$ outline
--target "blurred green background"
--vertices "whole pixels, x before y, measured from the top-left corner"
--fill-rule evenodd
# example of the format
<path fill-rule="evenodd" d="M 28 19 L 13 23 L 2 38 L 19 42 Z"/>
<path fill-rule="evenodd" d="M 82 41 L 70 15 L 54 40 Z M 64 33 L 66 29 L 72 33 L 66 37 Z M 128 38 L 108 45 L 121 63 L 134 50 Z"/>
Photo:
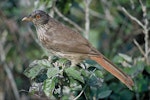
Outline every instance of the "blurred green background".
<path fill-rule="evenodd" d="M 84 99 L 99 100 L 103 99 L 106 100 L 150 100 L 150 39 L 144 39 L 145 35 L 143 32 L 143 29 L 137 22 L 130 19 L 128 15 L 123 12 L 122 7 L 124 7 L 129 13 L 140 21 L 145 25 L 145 21 L 147 18 L 148 22 L 150 18 L 150 0 L 141 0 L 143 5 L 147 10 L 147 15 L 143 17 L 143 13 L 141 4 L 139 0 L 87 0 L 90 3 L 88 8 L 89 10 L 89 17 L 90 25 L 88 34 L 85 34 L 85 26 L 86 22 L 85 17 L 86 7 L 86 0 L 0 0 L 0 5 L 0 100 L 38 100 L 46 100 L 49 98 L 44 95 L 35 95 L 35 93 L 28 92 L 31 85 L 33 81 L 25 76 L 23 72 L 28 68 L 30 63 L 38 59 L 43 59 L 47 54 L 43 48 L 42 48 L 37 39 L 35 28 L 32 23 L 26 23 L 21 21 L 23 17 L 28 15 L 35 10 L 38 9 L 44 10 L 56 19 L 68 26 L 78 31 L 87 38 L 92 44 L 95 47 L 108 58 L 113 62 L 121 69 L 132 77 L 135 83 L 135 86 L 132 91 L 131 91 L 109 73 L 104 70 L 99 66 L 91 61 L 87 61 L 88 64 L 99 67 L 99 71 L 102 81 L 99 87 L 95 87 L 93 82 L 87 85 L 86 92 L 81 95 L 77 100 L 86 100 Z M 71 92 L 67 93 L 67 95 L 62 95 L 61 97 L 54 95 L 53 99 L 61 99 L 65 100 L 74 98 L 84 89 L 77 89 L 77 88 Z M 146 26 L 147 34 L 150 38 L 150 23 Z M 142 56 L 146 53 L 145 45 L 147 45 L 149 49 L 148 56 L 146 57 Z M 144 54 L 139 50 L 139 46 L 144 52 Z M 91 81 L 96 81 L 93 77 Z M 66 18 L 69 19 L 69 22 L 65 20 Z M 79 28 L 74 25 L 75 23 Z M 71 87 L 67 87 L 71 89 Z"/>

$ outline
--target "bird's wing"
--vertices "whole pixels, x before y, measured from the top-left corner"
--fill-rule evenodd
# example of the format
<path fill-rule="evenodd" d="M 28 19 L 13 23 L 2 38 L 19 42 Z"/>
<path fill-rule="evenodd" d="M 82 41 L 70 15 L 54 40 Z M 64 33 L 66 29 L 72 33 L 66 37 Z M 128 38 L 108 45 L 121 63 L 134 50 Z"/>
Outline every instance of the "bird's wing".
<path fill-rule="evenodd" d="M 91 45 L 88 41 L 88 40 L 84 38 L 81 34 L 67 27 L 56 21 L 55 20 L 55 24 L 53 24 L 53 25 L 47 32 L 47 33 L 49 37 L 48 38 L 49 42 L 48 45 L 49 43 L 49 48 L 54 50 L 57 51 L 66 52 L 75 53 L 79 53 L 88 54 L 95 55 L 99 54 L 97 50 L 93 47 Z"/>

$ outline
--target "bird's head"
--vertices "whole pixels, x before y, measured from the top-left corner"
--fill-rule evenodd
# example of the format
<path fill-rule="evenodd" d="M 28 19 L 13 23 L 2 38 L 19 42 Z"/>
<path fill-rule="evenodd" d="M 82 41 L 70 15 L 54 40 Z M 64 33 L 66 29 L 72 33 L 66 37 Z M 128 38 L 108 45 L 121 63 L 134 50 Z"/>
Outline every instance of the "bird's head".
<path fill-rule="evenodd" d="M 36 25 L 40 25 L 47 24 L 49 19 L 49 15 L 45 12 L 41 10 L 37 10 L 33 12 L 28 16 L 23 18 L 22 21 L 25 21 L 32 22 Z"/>

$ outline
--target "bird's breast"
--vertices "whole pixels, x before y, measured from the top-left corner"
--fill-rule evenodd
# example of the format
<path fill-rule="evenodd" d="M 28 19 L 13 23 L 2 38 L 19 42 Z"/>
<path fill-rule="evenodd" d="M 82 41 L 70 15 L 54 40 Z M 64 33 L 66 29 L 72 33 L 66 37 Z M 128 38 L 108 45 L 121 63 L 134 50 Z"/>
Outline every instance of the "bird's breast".
<path fill-rule="evenodd" d="M 47 40 L 46 38 L 47 38 L 46 34 L 47 30 L 47 28 L 43 26 L 40 26 L 36 28 L 37 32 L 38 38 L 40 41 L 41 42 L 43 43 L 41 44 L 45 44 Z"/>
<path fill-rule="evenodd" d="M 42 46 L 50 51 L 53 50 L 57 50 L 54 48 L 56 48 L 54 43 L 53 40 L 54 42 L 53 35 L 52 37 L 50 33 L 49 35 L 51 29 L 46 27 L 47 26 L 40 26 L 36 28 L 39 41 L 42 43 Z"/>

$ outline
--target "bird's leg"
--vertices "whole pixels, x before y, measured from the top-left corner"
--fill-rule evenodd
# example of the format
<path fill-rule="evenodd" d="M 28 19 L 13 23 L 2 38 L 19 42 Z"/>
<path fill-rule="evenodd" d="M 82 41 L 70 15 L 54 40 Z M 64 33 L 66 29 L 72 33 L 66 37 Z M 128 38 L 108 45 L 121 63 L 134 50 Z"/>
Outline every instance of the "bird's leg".
<path fill-rule="evenodd" d="M 71 67 L 74 67 L 78 65 L 78 63 L 79 65 L 81 61 L 74 59 L 72 60 L 71 61 Z"/>
<path fill-rule="evenodd" d="M 80 65 L 83 69 L 86 69 L 87 68 L 84 62 L 81 62 Z"/>

